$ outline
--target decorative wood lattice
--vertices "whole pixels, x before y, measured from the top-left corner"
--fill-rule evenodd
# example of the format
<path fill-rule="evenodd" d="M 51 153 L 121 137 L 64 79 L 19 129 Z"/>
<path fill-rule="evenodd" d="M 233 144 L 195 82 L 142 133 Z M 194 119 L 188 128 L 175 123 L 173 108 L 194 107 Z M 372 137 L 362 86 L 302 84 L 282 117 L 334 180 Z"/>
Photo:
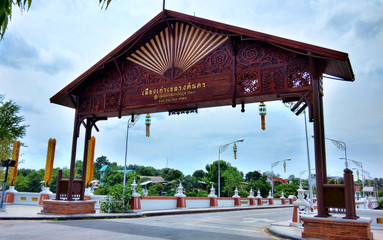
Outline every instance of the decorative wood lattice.
<path fill-rule="evenodd" d="M 177 73 L 181 73 L 185 71 L 228 39 L 228 37 L 211 33 L 188 24 L 176 22 L 176 23 L 170 25 L 171 29 L 167 27 L 152 39 L 147 42 L 128 57 L 127 59 L 154 72 L 165 76 L 169 75 L 168 71 L 174 67 Z"/>

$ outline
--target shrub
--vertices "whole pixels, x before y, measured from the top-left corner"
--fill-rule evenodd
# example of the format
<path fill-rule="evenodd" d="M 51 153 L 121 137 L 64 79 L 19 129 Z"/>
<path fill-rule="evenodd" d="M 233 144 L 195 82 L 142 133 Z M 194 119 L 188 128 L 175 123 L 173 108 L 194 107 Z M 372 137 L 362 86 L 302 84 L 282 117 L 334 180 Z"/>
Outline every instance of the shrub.
<path fill-rule="evenodd" d="M 109 186 L 108 192 L 109 192 L 105 199 L 102 203 L 99 209 L 103 212 L 112 213 L 120 213 L 127 212 L 130 207 L 129 202 L 131 198 L 131 189 L 126 187 L 124 195 L 122 192 L 123 188 L 122 184 L 117 184 L 117 185 L 110 187 Z"/>

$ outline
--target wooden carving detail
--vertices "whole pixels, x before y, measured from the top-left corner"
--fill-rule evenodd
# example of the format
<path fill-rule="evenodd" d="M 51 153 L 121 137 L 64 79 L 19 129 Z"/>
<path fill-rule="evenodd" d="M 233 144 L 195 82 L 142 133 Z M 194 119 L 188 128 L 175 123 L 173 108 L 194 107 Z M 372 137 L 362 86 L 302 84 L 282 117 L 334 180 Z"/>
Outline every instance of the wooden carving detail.
<path fill-rule="evenodd" d="M 144 44 L 137 50 L 127 57 L 128 60 L 152 71 L 160 75 L 167 76 L 172 76 L 168 72 L 174 70 L 176 75 L 185 71 L 188 69 L 228 39 L 228 37 L 212 33 L 188 24 L 180 22 L 175 22 Z"/>
<path fill-rule="evenodd" d="M 229 41 L 228 40 L 204 58 L 191 67 L 186 71 L 179 76 L 179 78 L 184 79 L 188 79 L 211 75 L 211 74 L 224 73 L 232 71 L 232 66 L 233 58 L 231 53 L 231 49 Z"/>
<path fill-rule="evenodd" d="M 148 84 L 153 84 L 161 82 L 164 82 L 169 80 L 167 77 L 160 75 L 147 69 L 132 62 L 128 61 L 127 61 L 123 64 L 122 69 L 122 73 L 124 81 L 124 87 L 139 87 Z"/>
<path fill-rule="evenodd" d="M 236 80 L 237 86 L 237 93 L 239 96 L 243 95 L 254 94 L 252 93 L 257 93 L 260 89 L 259 82 L 260 84 L 260 78 L 259 71 L 248 71 L 246 72 L 241 72 L 237 74 L 237 82 Z"/>
<path fill-rule="evenodd" d="M 288 88 L 296 88 L 305 87 L 311 85 L 311 79 L 308 62 L 305 62 L 301 63 L 297 63 L 291 64 L 287 66 L 287 74 L 288 82 L 287 80 Z"/>
<path fill-rule="evenodd" d="M 285 51 L 267 44 L 263 44 L 253 41 L 245 41 L 241 42 L 237 56 L 237 60 L 238 62 L 237 66 L 237 70 L 242 70 L 254 68 L 268 67 L 271 66 L 285 63 L 295 59 L 296 58 L 296 54 Z"/>
<path fill-rule="evenodd" d="M 285 72 L 283 67 L 278 67 L 280 68 L 271 68 L 263 70 L 261 76 L 262 81 L 261 82 L 261 86 L 262 92 L 274 92 L 279 89 L 284 89 L 285 87 L 284 80 Z"/>

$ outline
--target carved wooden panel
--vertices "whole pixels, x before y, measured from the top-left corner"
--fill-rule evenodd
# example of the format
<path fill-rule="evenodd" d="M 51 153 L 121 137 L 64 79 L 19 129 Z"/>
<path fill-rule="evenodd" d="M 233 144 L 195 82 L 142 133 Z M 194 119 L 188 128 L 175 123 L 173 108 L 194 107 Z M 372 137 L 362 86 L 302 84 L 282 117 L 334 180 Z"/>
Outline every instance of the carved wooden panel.
<path fill-rule="evenodd" d="M 187 24 L 176 22 L 167 27 L 161 32 L 150 40 L 130 53 L 125 61 L 120 62 L 118 68 L 112 63 L 106 66 L 88 79 L 88 84 L 80 94 L 79 114 L 104 114 L 112 115 L 120 111 L 133 112 L 146 107 L 152 111 L 163 111 L 201 106 L 206 107 L 225 103 L 233 98 L 233 88 L 236 88 L 236 97 L 244 98 L 271 94 L 305 90 L 311 85 L 308 58 L 270 44 L 257 41 L 246 41 L 230 40 L 228 37 L 211 33 Z"/>

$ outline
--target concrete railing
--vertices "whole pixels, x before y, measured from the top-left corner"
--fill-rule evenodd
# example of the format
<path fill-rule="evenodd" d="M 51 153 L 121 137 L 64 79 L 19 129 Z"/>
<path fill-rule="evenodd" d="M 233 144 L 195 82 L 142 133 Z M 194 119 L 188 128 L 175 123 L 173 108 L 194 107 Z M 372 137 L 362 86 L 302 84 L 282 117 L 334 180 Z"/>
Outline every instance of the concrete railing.
<path fill-rule="evenodd" d="M 360 217 L 368 217 L 372 219 L 371 226 L 372 229 L 376 229 L 383 230 L 383 210 L 362 209 L 360 209 L 359 211 L 357 208 L 356 213 L 356 215 Z"/>
<path fill-rule="evenodd" d="M 195 208 L 226 207 L 243 207 L 267 205 L 287 205 L 292 204 L 293 200 L 292 199 L 248 198 L 213 198 L 213 200 L 216 200 L 216 205 L 212 205 L 212 197 L 186 197 L 180 198 L 185 201 L 180 207 L 179 202 L 180 197 L 149 196 L 139 197 L 140 205 L 139 210 L 143 211 L 175 209 L 180 208 L 187 208 L 191 209 Z M 56 198 L 54 193 L 45 194 L 43 193 L 19 192 L 15 191 L 8 192 L 7 190 L 4 202 L 5 204 L 28 205 L 42 206 L 42 200 L 51 199 Z M 91 195 L 85 197 L 89 200 L 96 201 L 95 208 L 99 209 L 106 196 L 104 195 Z"/>

